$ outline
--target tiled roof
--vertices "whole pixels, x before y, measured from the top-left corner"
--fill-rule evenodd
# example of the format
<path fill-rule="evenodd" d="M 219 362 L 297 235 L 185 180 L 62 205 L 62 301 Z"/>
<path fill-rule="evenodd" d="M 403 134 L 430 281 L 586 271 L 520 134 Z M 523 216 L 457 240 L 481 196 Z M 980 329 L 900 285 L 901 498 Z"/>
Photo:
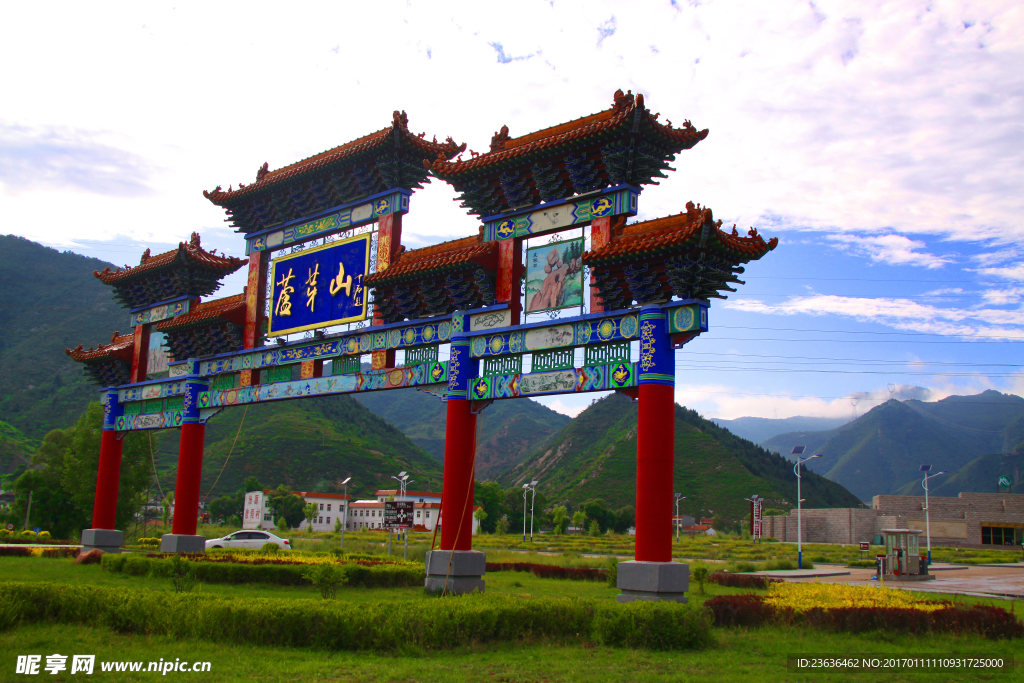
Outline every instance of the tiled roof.
<path fill-rule="evenodd" d="M 766 242 L 752 227 L 746 236 L 740 236 L 734 226 L 731 232 L 721 231 L 721 221 L 714 223 L 711 209 L 688 202 L 684 213 L 627 225 L 620 235 L 615 235 L 609 243 L 595 250 L 583 253 L 584 262 L 593 263 L 619 259 L 643 253 L 679 248 L 684 245 L 699 243 L 706 225 L 708 229 L 707 246 L 728 252 L 743 261 L 759 258 L 777 246 L 779 240 L 775 237 Z"/>
<path fill-rule="evenodd" d="M 649 134 L 662 139 L 669 145 L 686 149 L 690 148 L 708 135 L 708 129 L 699 131 L 687 121 L 679 128 L 658 123 L 659 114 L 652 114 L 645 108 L 643 95 L 624 94 L 619 90 L 615 93 L 613 106 L 607 110 L 516 138 L 509 138 L 507 125 L 493 136 L 490 150 L 468 160 L 447 161 L 439 158 L 433 161 L 425 160 L 424 165 L 431 169 L 438 177 L 444 178 L 481 171 L 495 165 L 540 153 L 549 148 L 557 147 L 612 131 L 621 126 L 633 126 L 635 114 L 639 112 L 640 118 L 647 127 Z"/>
<path fill-rule="evenodd" d="M 128 362 L 132 362 L 134 350 L 134 334 L 120 335 L 115 331 L 109 344 L 105 345 L 100 345 L 95 350 L 91 347 L 86 351 L 81 344 L 74 349 L 65 349 L 65 353 L 77 362 L 91 362 L 108 359 L 115 359 Z"/>
<path fill-rule="evenodd" d="M 428 497 L 440 497 L 442 496 L 441 492 L 408 491 L 407 490 L 405 496 Z M 400 492 L 396 489 L 384 489 L 375 491 L 374 495 L 381 496 L 397 495 Z"/>
<path fill-rule="evenodd" d="M 330 499 L 338 499 L 343 500 L 351 497 L 344 494 L 311 492 L 301 491 L 292 491 L 292 493 L 297 496 Z M 263 489 L 264 496 L 270 496 L 276 494 L 276 490 L 268 489 Z"/>
<path fill-rule="evenodd" d="M 247 263 L 247 259 L 219 255 L 203 250 L 198 233 L 193 232 L 189 242 L 180 242 L 178 249 L 151 256 L 148 248 L 143 254 L 139 265 L 113 271 L 108 267 L 101 271 L 94 271 L 94 276 L 106 284 L 113 285 L 175 264 L 180 261 L 184 265 L 196 265 L 221 272 L 225 275 L 234 272 Z"/>
<path fill-rule="evenodd" d="M 369 286 L 422 275 L 428 273 L 459 269 L 469 264 L 475 264 L 491 270 L 497 269 L 498 242 L 494 241 L 483 241 L 481 236 L 477 235 L 434 245 L 420 249 L 401 252 L 397 261 L 385 270 L 368 276 L 364 281 Z"/>
<path fill-rule="evenodd" d="M 240 325 L 244 324 L 246 311 L 245 293 L 243 293 L 220 299 L 213 300 L 200 303 L 195 309 L 184 315 L 161 322 L 156 325 L 157 331 L 167 331 L 181 329 L 207 323 L 215 319 L 225 320 Z"/>
<path fill-rule="evenodd" d="M 408 121 L 405 112 L 394 111 L 392 125 L 383 129 L 276 170 L 270 171 L 266 162 L 257 172 L 256 183 L 225 191 L 219 186 L 211 192 L 204 191 L 204 196 L 219 207 L 239 199 L 258 193 L 287 181 L 372 152 L 389 143 L 396 131 L 402 140 L 430 158 L 449 158 L 465 149 L 465 144 L 460 146 L 449 137 L 444 143 L 426 140 L 423 133 L 417 136 L 411 133 L 407 127 Z"/>

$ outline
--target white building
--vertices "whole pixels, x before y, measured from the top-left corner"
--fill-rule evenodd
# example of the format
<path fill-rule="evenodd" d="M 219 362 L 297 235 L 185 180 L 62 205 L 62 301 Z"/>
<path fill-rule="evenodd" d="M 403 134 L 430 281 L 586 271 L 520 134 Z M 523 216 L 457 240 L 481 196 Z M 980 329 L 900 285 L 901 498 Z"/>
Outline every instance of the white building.
<path fill-rule="evenodd" d="M 398 491 L 381 489 L 375 492 L 375 498 L 349 502 L 347 521 L 345 512 L 346 496 L 342 494 L 307 492 L 293 492 L 305 500 L 306 504 L 315 503 L 319 508 L 319 514 L 313 520 L 313 531 L 332 532 L 338 519 L 342 519 L 348 530 L 383 530 L 385 502 L 393 496 L 397 500 L 403 499 Z M 441 493 L 416 491 L 407 491 L 405 498 L 414 502 L 414 530 L 432 532 L 440 521 Z M 276 529 L 276 523 L 270 509 L 268 498 L 272 490 L 246 492 L 244 507 L 243 529 Z M 474 516 L 472 532 L 475 536 L 479 530 L 479 524 Z M 474 506 L 474 511 L 482 506 Z"/>
<path fill-rule="evenodd" d="M 333 531 L 336 522 L 339 518 L 344 519 L 345 513 L 345 507 L 348 497 L 344 494 L 309 492 L 293 492 L 305 500 L 305 504 L 314 503 L 319 507 L 318 514 L 312 521 L 313 530 L 325 532 Z M 246 492 L 243 515 L 243 529 L 276 529 L 276 521 L 273 517 L 269 504 L 269 495 L 273 493 L 272 490 Z"/>

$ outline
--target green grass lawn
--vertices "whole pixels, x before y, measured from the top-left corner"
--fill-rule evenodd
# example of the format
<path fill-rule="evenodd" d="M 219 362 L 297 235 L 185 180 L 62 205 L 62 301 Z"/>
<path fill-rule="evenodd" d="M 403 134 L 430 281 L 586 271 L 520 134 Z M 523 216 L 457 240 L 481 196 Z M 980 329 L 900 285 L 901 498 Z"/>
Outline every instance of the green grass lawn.
<path fill-rule="evenodd" d="M 1020 681 L 1024 653 L 1019 643 L 989 643 L 976 638 L 936 637 L 927 639 L 885 635 L 841 636 L 790 628 L 752 630 L 716 629 L 717 646 L 701 652 L 651 652 L 581 645 L 514 644 L 467 648 L 448 652 L 395 655 L 256 647 L 178 640 L 166 637 L 120 635 L 100 628 L 32 625 L 0 634 L 0 681 L 17 681 L 30 679 L 14 675 L 17 654 L 95 654 L 98 661 L 153 661 L 160 660 L 211 661 L 210 673 L 176 675 L 206 681 L 344 681 L 374 683 L 393 681 L 452 682 L 571 682 L 758 681 L 922 681 Z M 949 673 L 915 672 L 894 674 L 864 673 L 797 673 L 786 670 L 786 655 L 860 655 L 871 654 L 948 656 L 952 654 L 1013 655 L 1018 662 L 1016 671 L 988 673 L 958 671 Z M 105 681 L 153 680 L 156 674 L 96 673 L 95 679 Z M 71 677 L 43 674 L 47 680 L 67 680 Z"/>
<path fill-rule="evenodd" d="M 506 682 L 533 681 L 754 681 L 985 681 L 1020 680 L 1024 658 L 1022 641 L 987 641 L 977 637 L 934 636 L 918 637 L 888 634 L 838 635 L 793 626 L 756 629 L 715 629 L 716 646 L 701 652 L 654 652 L 602 647 L 591 644 L 518 643 L 472 647 L 442 652 L 406 652 L 400 655 L 377 655 L 365 652 L 329 652 L 290 648 L 251 647 L 156 636 L 123 635 L 101 628 L 31 624 L 0 634 L 0 681 L 27 680 L 14 674 L 17 654 L 96 654 L 98 661 L 150 661 L 163 660 L 211 661 L 211 672 L 193 675 L 204 681 L 495 681 Z M 1016 672 L 1001 672 L 803 673 L 786 670 L 786 655 L 926 655 L 977 654 L 1016 658 Z M 25 581 L 120 587 L 126 590 L 172 591 L 169 580 L 107 573 L 97 565 L 77 566 L 70 560 L 4 557 L 0 559 L 0 581 Z M 600 601 L 614 601 L 618 591 L 602 582 L 543 579 L 521 572 L 496 572 L 486 575 L 487 592 L 531 598 L 572 596 Z M 320 600 L 314 588 L 258 585 L 242 586 L 207 584 L 200 589 L 205 593 L 232 597 L 249 596 Z M 341 588 L 336 600 L 356 602 L 430 600 L 420 588 L 376 589 Z M 703 597 L 693 584 L 690 602 L 699 603 L 714 595 L 751 592 L 708 584 Z M 155 674 L 96 672 L 97 679 L 114 681 L 149 680 Z M 1006 601 L 989 601 L 959 597 L 958 602 L 982 602 L 1007 607 Z M 56 676 L 43 674 L 49 680 L 70 680 L 66 672 Z"/>

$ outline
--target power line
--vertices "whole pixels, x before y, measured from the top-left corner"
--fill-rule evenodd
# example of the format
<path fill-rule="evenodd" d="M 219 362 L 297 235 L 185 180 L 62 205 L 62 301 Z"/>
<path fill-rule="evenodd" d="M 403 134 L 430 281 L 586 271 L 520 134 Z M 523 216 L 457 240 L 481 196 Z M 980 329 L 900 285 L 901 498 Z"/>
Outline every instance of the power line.
<path fill-rule="evenodd" d="M 932 361 L 914 360 L 903 359 L 899 360 L 861 359 L 822 357 L 792 356 L 727 353 L 701 352 L 685 352 L 689 355 L 706 355 L 719 357 L 724 356 L 750 358 L 777 358 L 791 360 L 812 360 L 835 361 L 844 361 L 874 363 L 910 363 L 928 365 L 967 366 L 990 367 L 1022 367 L 1024 364 L 984 363 L 967 363 Z"/>
<path fill-rule="evenodd" d="M 1014 337 L 997 335 L 945 334 L 914 331 L 896 332 L 841 330 L 763 327 L 745 326 L 717 325 L 712 329 L 742 329 L 768 331 L 784 331 L 849 334 L 918 336 L 962 337 L 973 338 L 1012 339 L 1024 340 L 1024 337 Z"/>

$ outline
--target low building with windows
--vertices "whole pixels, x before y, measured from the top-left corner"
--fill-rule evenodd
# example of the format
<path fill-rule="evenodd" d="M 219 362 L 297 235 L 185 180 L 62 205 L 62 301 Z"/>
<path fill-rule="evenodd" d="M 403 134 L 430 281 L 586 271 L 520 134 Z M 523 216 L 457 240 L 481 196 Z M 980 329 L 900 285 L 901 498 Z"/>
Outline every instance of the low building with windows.
<path fill-rule="evenodd" d="M 345 518 L 345 508 L 349 497 L 344 494 L 298 491 L 294 494 L 304 499 L 306 504 L 313 503 L 319 507 L 318 514 L 312 521 L 313 531 L 333 531 L 337 520 Z M 243 514 L 243 529 L 277 529 L 269 504 L 269 497 L 274 492 L 270 490 L 246 492 Z"/>
<path fill-rule="evenodd" d="M 932 545 L 964 547 L 1019 546 L 1024 542 L 1024 495 L 1004 493 L 964 493 L 954 497 L 929 496 L 929 513 Z M 904 496 L 880 495 L 873 497 L 871 508 L 829 509 L 802 509 L 803 541 L 811 543 L 833 543 L 852 544 L 864 541 L 873 543 L 884 529 L 896 528 L 926 530 L 925 496 Z M 763 534 L 787 542 L 797 542 L 797 512 L 795 508 L 787 516 L 764 517 Z"/>

